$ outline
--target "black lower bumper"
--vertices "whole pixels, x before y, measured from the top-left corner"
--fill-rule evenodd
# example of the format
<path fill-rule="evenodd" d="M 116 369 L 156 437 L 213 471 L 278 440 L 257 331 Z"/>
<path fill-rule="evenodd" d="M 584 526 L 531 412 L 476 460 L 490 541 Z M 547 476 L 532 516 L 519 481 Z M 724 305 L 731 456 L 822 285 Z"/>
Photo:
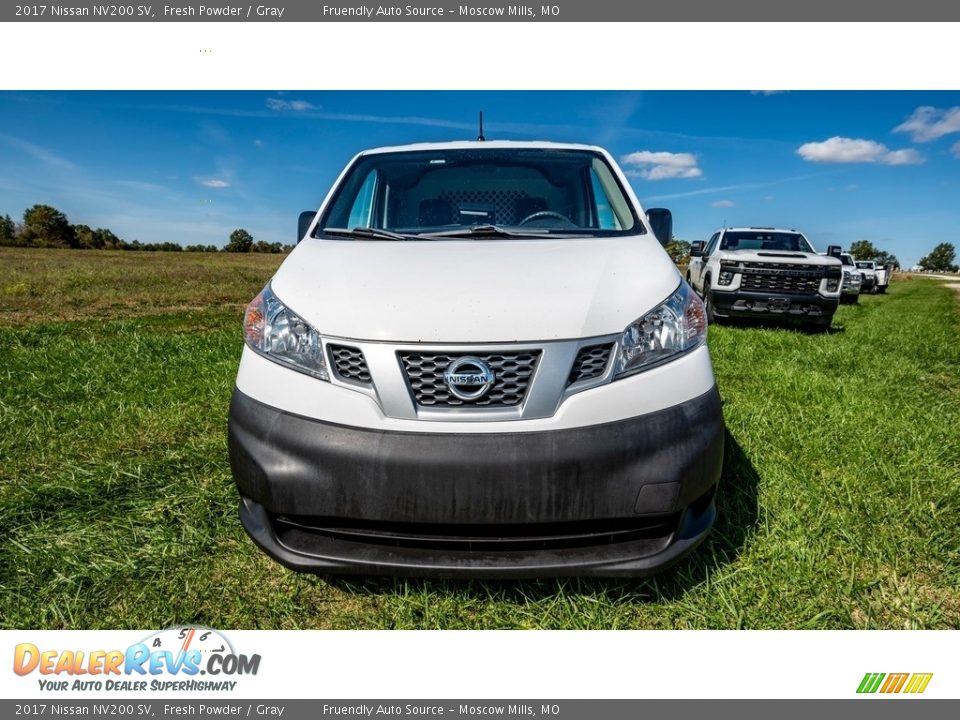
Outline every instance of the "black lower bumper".
<path fill-rule="evenodd" d="M 740 291 L 724 292 L 711 289 L 711 299 L 714 315 L 719 317 L 756 318 L 769 318 L 829 324 L 840 302 L 838 297 L 827 298 L 818 294 L 790 295 L 768 291 L 764 292 Z"/>
<path fill-rule="evenodd" d="M 715 520 L 713 494 L 719 478 L 723 453 L 723 422 L 719 396 L 715 388 L 701 397 L 668 409 L 624 421 L 576 429 L 517 433 L 425 433 L 385 432 L 334 425 L 282 412 L 234 391 L 229 418 L 229 448 L 234 477 L 241 496 L 241 519 L 248 533 L 271 556 L 292 569 L 348 574 L 394 574 L 445 577 L 632 576 L 653 573 L 677 561 L 703 540 Z"/>

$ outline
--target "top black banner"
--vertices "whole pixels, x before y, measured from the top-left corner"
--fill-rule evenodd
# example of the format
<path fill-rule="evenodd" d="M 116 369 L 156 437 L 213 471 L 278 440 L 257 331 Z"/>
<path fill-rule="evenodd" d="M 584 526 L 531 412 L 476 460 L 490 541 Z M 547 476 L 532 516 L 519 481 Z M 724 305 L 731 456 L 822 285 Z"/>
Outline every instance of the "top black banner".
<path fill-rule="evenodd" d="M 242 4 L 212 0 L 206 3 L 186 2 L 139 4 L 113 4 L 74 0 L 66 2 L 1 5 L 0 22 L 132 21 L 141 22 L 381 22 L 411 21 L 418 22 L 604 22 L 664 22 L 687 21 L 732 22 L 759 21 L 828 21 L 832 22 L 895 21 L 960 21 L 960 3 L 944 3 L 937 0 L 916 0 L 907 4 L 890 0 L 863 2 L 827 0 L 805 0 L 801 2 L 771 2 L 767 0 L 675 0 L 669 3 L 628 3 L 621 0 L 549 0 L 545 3 L 513 4 L 494 2 L 420 0 L 412 4 L 347 3 L 287 0 L 270 4 Z M 815 30 L 811 29 L 811 48 L 816 47 Z M 870 32 L 868 26 L 856 32 Z"/>

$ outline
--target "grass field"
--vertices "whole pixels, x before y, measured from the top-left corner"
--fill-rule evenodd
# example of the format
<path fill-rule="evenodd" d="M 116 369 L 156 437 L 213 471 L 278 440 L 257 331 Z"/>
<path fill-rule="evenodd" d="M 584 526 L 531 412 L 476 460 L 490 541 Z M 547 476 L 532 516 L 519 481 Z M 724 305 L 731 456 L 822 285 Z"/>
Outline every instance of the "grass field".
<path fill-rule="evenodd" d="M 275 256 L 225 256 L 0 249 L 0 628 L 158 628 L 185 622 L 239 628 L 960 628 L 960 317 L 955 293 L 930 280 L 902 280 L 885 296 L 864 297 L 859 306 L 841 306 L 831 333 L 812 335 L 782 328 L 711 327 L 710 342 L 729 430 L 716 530 L 697 552 L 670 572 L 640 581 L 444 582 L 391 580 L 333 581 L 289 572 L 256 550 L 240 527 L 226 453 L 225 416 L 241 347 L 240 309 L 262 286 L 280 259 Z"/>

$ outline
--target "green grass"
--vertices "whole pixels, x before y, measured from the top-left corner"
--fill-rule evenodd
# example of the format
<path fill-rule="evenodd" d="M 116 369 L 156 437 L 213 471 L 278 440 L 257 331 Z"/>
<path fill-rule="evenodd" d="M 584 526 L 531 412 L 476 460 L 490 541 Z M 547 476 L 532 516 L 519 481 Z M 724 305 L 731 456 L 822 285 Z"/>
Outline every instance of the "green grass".
<path fill-rule="evenodd" d="M 449 582 L 379 579 L 344 581 L 291 573 L 256 550 L 239 525 L 226 453 L 225 416 L 240 350 L 240 308 L 270 276 L 278 258 L 3 250 L 0 254 L 0 628 L 153 628 L 188 622 L 234 628 L 960 628 L 960 318 L 954 293 L 930 280 L 902 280 L 885 296 L 864 297 L 858 306 L 840 307 L 833 332 L 817 335 L 765 327 L 712 327 L 710 341 L 729 433 L 717 527 L 699 551 L 668 573 L 638 581 Z"/>

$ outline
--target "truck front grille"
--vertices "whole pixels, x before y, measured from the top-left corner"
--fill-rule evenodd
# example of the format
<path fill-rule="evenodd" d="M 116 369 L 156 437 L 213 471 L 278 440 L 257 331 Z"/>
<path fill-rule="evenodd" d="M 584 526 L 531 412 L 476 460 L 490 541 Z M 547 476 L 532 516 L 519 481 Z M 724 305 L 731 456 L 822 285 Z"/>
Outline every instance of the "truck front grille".
<path fill-rule="evenodd" d="M 400 352 L 399 356 L 410 388 L 418 406 L 430 408 L 459 407 L 513 407 L 519 405 L 524 399 L 540 355 L 539 349 L 519 352 L 499 353 L 486 353 L 466 352 L 455 354 L 411 352 Z M 444 381 L 444 372 L 453 361 L 462 356 L 476 357 L 484 362 L 495 375 L 493 386 L 481 397 L 474 400 L 463 400 L 455 396 Z"/>
<path fill-rule="evenodd" d="M 361 350 L 357 348 L 343 345 L 330 344 L 328 346 L 333 368 L 339 378 L 345 381 L 368 385 L 371 383 L 371 376 L 365 359 Z"/>
<path fill-rule="evenodd" d="M 804 265 L 753 263 L 744 263 L 742 268 L 741 289 L 750 291 L 773 292 L 788 294 L 813 294 L 818 291 L 823 274 L 821 267 L 810 265 Z"/>
<path fill-rule="evenodd" d="M 609 358 L 612 344 L 607 343 L 583 347 L 579 350 L 575 359 L 568 378 L 568 384 L 599 377 L 604 374 Z"/>

